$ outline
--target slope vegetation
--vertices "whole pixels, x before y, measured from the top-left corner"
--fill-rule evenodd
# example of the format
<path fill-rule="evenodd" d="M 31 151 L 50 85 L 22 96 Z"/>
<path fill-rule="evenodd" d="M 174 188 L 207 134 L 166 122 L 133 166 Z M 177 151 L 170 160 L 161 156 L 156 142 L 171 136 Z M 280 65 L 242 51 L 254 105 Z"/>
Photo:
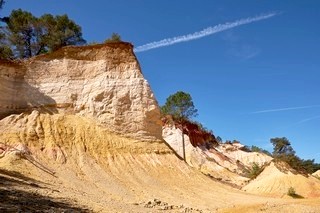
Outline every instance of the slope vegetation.
<path fill-rule="evenodd" d="M 277 163 L 271 162 L 258 177 L 243 188 L 243 190 L 251 193 L 260 194 L 279 197 L 286 197 L 288 193 L 289 188 L 292 187 L 296 192 L 296 194 L 305 198 L 309 198 L 320 197 L 320 181 L 314 177 L 310 176 L 304 176 L 295 172 L 295 171 L 289 168 L 287 164 L 281 163 Z"/>

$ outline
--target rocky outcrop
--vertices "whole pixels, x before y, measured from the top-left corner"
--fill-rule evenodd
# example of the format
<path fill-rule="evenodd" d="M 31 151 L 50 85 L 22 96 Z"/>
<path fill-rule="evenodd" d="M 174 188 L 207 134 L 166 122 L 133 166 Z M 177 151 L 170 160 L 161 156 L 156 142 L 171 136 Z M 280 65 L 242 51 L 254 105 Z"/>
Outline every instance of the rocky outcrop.
<path fill-rule="evenodd" d="M 239 162 L 245 166 L 251 168 L 254 162 L 260 166 L 261 166 L 265 165 L 269 163 L 274 159 L 272 157 L 267 155 L 263 153 L 256 152 L 246 151 L 243 150 L 245 146 L 240 143 L 222 143 L 218 146 L 214 148 L 219 152 L 224 154 L 227 158 L 232 159 L 236 162 Z"/>
<path fill-rule="evenodd" d="M 112 131 L 134 138 L 144 140 L 161 140 L 161 128 L 159 108 L 148 83 L 143 76 L 138 62 L 133 52 L 133 45 L 121 42 L 100 45 L 77 47 L 65 47 L 51 54 L 43 55 L 21 62 L 0 62 L 0 119 L 13 113 L 20 113 L 37 109 L 38 111 L 52 114 L 60 112 L 81 115 L 96 120 L 101 125 Z"/>
<path fill-rule="evenodd" d="M 184 133 L 185 149 L 186 161 L 189 165 L 198 169 L 203 173 L 211 177 L 232 185 L 238 187 L 244 186 L 249 180 L 248 173 L 252 168 L 253 162 L 261 166 L 269 163 L 274 158 L 262 153 L 243 151 L 244 145 L 237 143 L 218 143 L 212 133 L 203 130 L 195 123 L 187 122 L 182 125 L 176 123 L 171 119 L 166 118 L 162 119 L 163 123 L 163 130 L 162 132 L 164 140 L 172 147 L 181 158 L 183 158 L 182 135 L 182 128 Z"/>
<path fill-rule="evenodd" d="M 58 113 L 53 115 L 45 114 L 35 110 L 30 114 L 10 115 L 0 121 L 0 159 L 8 154 L 20 156 L 26 154 L 33 154 L 39 157 L 45 156 L 51 160 L 64 164 L 73 157 L 77 158 L 80 154 L 87 153 L 98 158 L 103 158 L 108 153 L 126 153 L 128 152 L 132 154 L 143 153 L 155 152 L 164 154 L 173 152 L 161 141 L 155 142 L 144 142 L 134 139 L 125 138 L 109 131 L 100 125 L 97 125 L 96 121 L 77 115 L 67 115 Z"/>
<path fill-rule="evenodd" d="M 162 125 L 164 130 L 168 130 L 172 127 L 175 127 L 175 129 L 179 129 L 181 132 L 182 130 L 185 135 L 187 135 L 188 139 L 193 147 L 204 146 L 208 148 L 216 146 L 219 144 L 212 132 L 205 129 L 205 127 L 204 129 L 200 123 L 194 122 L 188 120 L 184 120 L 179 122 L 174 121 L 174 120 L 171 115 L 166 115 L 168 116 L 162 117 Z M 166 133 L 162 135 L 167 135 Z M 181 135 L 180 138 L 182 138 Z"/>
<path fill-rule="evenodd" d="M 210 177 L 231 185 L 236 187 L 240 187 L 244 185 L 249 179 L 241 175 L 245 171 L 245 166 L 236 160 L 228 157 L 222 152 L 214 148 L 218 146 L 216 142 L 214 144 L 210 140 L 205 142 L 205 138 L 200 137 L 201 134 L 197 134 L 198 137 L 193 137 L 196 135 L 192 134 L 195 144 L 199 144 L 200 145 L 194 146 L 188 134 L 184 134 L 185 146 L 186 162 L 191 166 L 199 170 Z M 166 142 L 172 147 L 181 158 L 183 158 L 182 137 L 182 131 L 178 126 L 166 124 L 163 128 L 163 137 Z M 190 131 L 183 131 L 186 133 L 195 131 Z"/>

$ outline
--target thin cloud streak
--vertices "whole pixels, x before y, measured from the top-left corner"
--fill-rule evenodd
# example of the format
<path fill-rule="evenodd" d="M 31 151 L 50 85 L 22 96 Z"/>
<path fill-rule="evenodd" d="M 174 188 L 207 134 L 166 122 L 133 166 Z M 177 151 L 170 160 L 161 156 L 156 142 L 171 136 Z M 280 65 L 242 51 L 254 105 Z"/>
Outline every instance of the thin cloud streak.
<path fill-rule="evenodd" d="M 314 116 L 316 117 L 307 118 L 295 123 L 294 125 L 296 125 L 311 121 L 312 120 L 319 119 L 320 117 L 320 116 Z"/>
<path fill-rule="evenodd" d="M 201 31 L 196 32 L 189 34 L 175 37 L 171 38 L 167 38 L 162 40 L 153 42 L 143 45 L 134 48 L 134 52 L 141 52 L 153 49 L 171 45 L 182 42 L 187 42 L 189 41 L 198 39 L 223 31 L 243 25 L 262 20 L 271 18 L 272 17 L 278 14 L 279 13 L 272 12 L 274 13 L 270 13 L 253 17 L 245 18 L 232 22 L 228 22 L 224 24 L 220 24 L 215 26 L 206 28 Z"/>
<path fill-rule="evenodd" d="M 314 108 L 320 107 L 320 105 L 312 105 L 308 106 L 294 107 L 283 108 L 273 109 L 272 109 L 257 111 L 249 113 L 252 114 L 257 114 L 264 113 L 277 112 L 282 111 L 297 110 L 301 109 Z"/>

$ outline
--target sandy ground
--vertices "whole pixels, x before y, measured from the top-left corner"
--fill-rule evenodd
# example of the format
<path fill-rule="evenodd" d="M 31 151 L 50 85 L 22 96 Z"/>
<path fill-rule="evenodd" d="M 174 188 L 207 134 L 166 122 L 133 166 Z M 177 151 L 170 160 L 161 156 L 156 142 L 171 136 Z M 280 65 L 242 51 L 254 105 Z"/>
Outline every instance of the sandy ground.
<path fill-rule="evenodd" d="M 8 151 L 0 156 L 0 212 L 161 212 L 301 212 L 320 212 L 320 198 L 300 199 L 295 199 L 288 197 L 279 198 L 245 192 L 223 184 L 204 175 L 197 170 L 189 166 L 175 155 L 173 151 L 163 142 L 141 142 L 115 135 L 96 126 L 92 122 L 74 117 L 52 117 L 45 116 L 36 119 L 25 127 L 16 124 L 14 128 L 8 125 L 0 135 L 0 139 L 3 144 L 13 147 L 19 142 L 28 145 L 30 152 Z M 34 136 L 36 130 L 43 135 Z M 40 124 L 43 129 L 39 132 Z"/>
<path fill-rule="evenodd" d="M 320 198 L 320 180 L 316 178 L 311 175 L 308 176 L 295 173 L 285 168 L 285 166 L 278 163 L 278 165 L 272 162 L 269 166 L 267 166 L 264 170 L 256 179 L 251 181 L 248 185 L 244 186 L 243 189 L 248 192 L 261 195 L 266 195 L 280 197 L 287 197 L 288 190 L 291 186 L 295 191 L 297 196 L 301 196 L 305 198 Z"/>

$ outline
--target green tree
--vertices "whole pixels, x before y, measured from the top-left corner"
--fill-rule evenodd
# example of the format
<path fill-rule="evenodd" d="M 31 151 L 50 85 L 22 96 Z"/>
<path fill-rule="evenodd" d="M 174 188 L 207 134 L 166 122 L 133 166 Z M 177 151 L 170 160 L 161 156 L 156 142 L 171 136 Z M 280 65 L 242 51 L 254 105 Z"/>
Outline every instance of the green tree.
<path fill-rule="evenodd" d="M 284 137 L 280 138 L 276 137 L 278 138 L 271 138 L 270 141 L 272 143 L 273 147 L 273 155 L 275 156 L 290 155 L 294 155 L 295 153 L 295 152 L 292 147 L 291 144 L 288 139 Z"/>
<path fill-rule="evenodd" d="M 308 174 L 310 174 L 320 169 L 320 164 L 315 163 L 314 160 L 310 160 L 310 159 L 306 160 L 299 158 L 296 154 L 287 138 L 283 137 L 281 138 L 274 138 L 270 139 L 270 140 L 274 147 L 273 156 L 273 157 L 277 160 L 283 161 L 289 164 L 292 168 L 301 173 Z"/>
<path fill-rule="evenodd" d="M 58 16 L 54 17 L 50 14 L 46 14 L 41 17 L 40 18 L 41 27 L 44 28 L 41 30 L 47 33 L 43 36 L 44 44 L 45 42 L 50 52 L 58 49 L 64 46 L 73 45 L 80 45 L 86 43 L 86 42 L 82 37 L 82 32 L 81 27 L 71 20 L 69 18 L 67 15 Z"/>
<path fill-rule="evenodd" d="M 9 15 L 9 20 L 7 23 L 7 27 L 10 34 L 9 35 L 9 40 L 12 45 L 15 46 L 15 50 L 20 58 L 25 58 L 30 57 L 34 54 L 32 54 L 34 46 L 35 41 L 34 36 L 34 24 L 36 20 L 36 18 L 30 13 L 19 9 L 17 10 L 13 10 L 10 16 Z"/>
<path fill-rule="evenodd" d="M 313 158 L 311 161 L 310 159 L 306 160 L 301 159 L 303 160 L 301 160 L 301 165 L 304 170 L 308 173 L 311 174 L 319 170 L 320 170 L 320 165 L 319 163 L 315 163 Z"/>
<path fill-rule="evenodd" d="M 270 141 L 272 143 L 273 147 L 273 157 L 277 160 L 283 161 L 287 163 L 294 169 L 300 172 L 302 170 L 301 165 L 301 161 L 295 154 L 295 152 L 292 147 L 290 141 L 286 138 L 284 137 L 280 138 L 276 137 L 278 138 L 271 138 Z"/>
<path fill-rule="evenodd" d="M 7 34 L 5 39 L 9 45 L 13 50 L 15 56 L 19 58 L 28 58 L 40 54 L 56 50 L 64 46 L 71 45 L 80 45 L 85 43 L 85 41 L 82 37 L 81 27 L 77 25 L 74 21 L 70 20 L 67 15 L 57 16 L 53 16 L 49 14 L 45 14 L 39 18 L 35 17 L 29 12 L 19 9 L 17 10 L 13 10 L 6 21 L 7 26 L 6 27 Z"/>
<path fill-rule="evenodd" d="M 189 93 L 181 92 L 183 91 L 179 91 L 174 94 L 169 96 L 166 100 L 166 101 L 165 105 L 161 107 L 161 110 L 163 114 L 168 114 L 173 116 L 173 118 L 179 121 L 186 120 L 188 120 L 196 116 L 197 116 L 197 109 L 195 109 L 191 96 Z"/>
<path fill-rule="evenodd" d="M 184 131 L 183 120 L 188 120 L 196 116 L 197 116 L 197 109 L 195 109 L 191 96 L 189 93 L 181 92 L 183 91 L 179 91 L 174 94 L 169 96 L 166 100 L 166 101 L 165 105 L 161 107 L 161 110 L 163 114 L 167 114 L 172 115 L 173 119 L 181 123 L 182 129 L 182 137 L 183 157 L 186 162 L 185 150 Z"/>
<path fill-rule="evenodd" d="M 122 40 L 121 41 L 121 36 L 117 33 L 112 33 L 110 38 L 106 39 L 105 42 L 105 43 L 114 42 L 121 42 Z"/>
<path fill-rule="evenodd" d="M 1 25 L 0 26 L 0 59 L 8 59 L 12 58 L 13 55 L 10 47 L 7 43 L 6 38 L 5 28 Z M 5 2 L 4 0 L 0 0 L 0 9 L 2 9 Z M 7 19 L 7 17 L 0 17 L 0 22 L 5 22 Z"/>
<path fill-rule="evenodd" d="M 5 55 L 5 50 L 3 41 L 5 37 L 5 35 L 3 31 L 3 28 L 0 24 L 0 59 L 2 59 L 6 58 L 5 56 L 6 54 Z M 4 2 L 4 0 L 0 0 L 0 10 L 2 9 Z M 4 19 L 0 17 L 0 22 L 4 21 L 2 20 Z"/>
<path fill-rule="evenodd" d="M 270 152 L 266 150 L 256 146 L 252 145 L 251 147 L 251 151 L 253 152 L 257 152 L 266 154 L 267 155 L 272 156 Z"/>
<path fill-rule="evenodd" d="M 8 45 L 4 43 L 1 33 L 0 34 L 0 59 L 11 59 L 13 58 L 13 54 L 11 49 Z"/>

